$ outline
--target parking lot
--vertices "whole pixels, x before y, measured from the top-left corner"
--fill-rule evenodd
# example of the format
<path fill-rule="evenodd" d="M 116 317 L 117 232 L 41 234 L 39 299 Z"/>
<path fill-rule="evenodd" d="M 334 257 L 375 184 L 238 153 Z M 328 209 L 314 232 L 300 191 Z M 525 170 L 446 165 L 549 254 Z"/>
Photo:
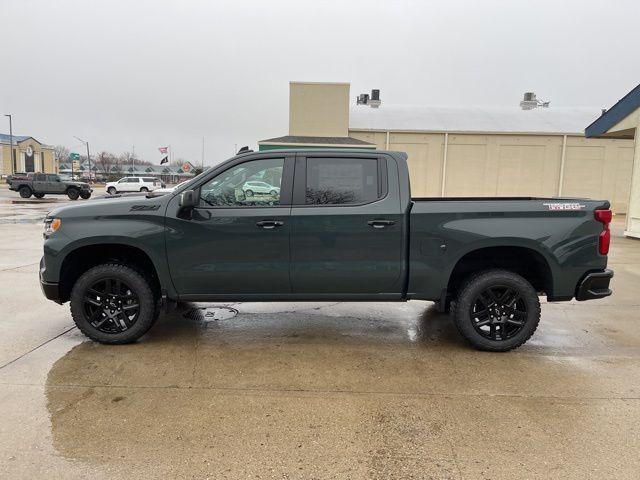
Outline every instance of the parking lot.
<path fill-rule="evenodd" d="M 386 303 L 293 303 L 193 304 L 163 317 L 143 340 L 133 345 L 106 346 L 87 341 L 74 326 L 67 305 L 59 306 L 42 297 L 37 279 L 42 240 L 42 220 L 48 209 L 70 201 L 63 197 L 23 201 L 4 185 L 0 186 L 0 302 L 2 306 L 0 352 L 0 477 L 5 478 L 234 478 L 577 478 L 638 478 L 640 460 L 640 242 L 622 236 L 624 217 L 614 220 L 610 267 L 615 270 L 614 295 L 601 301 L 544 304 L 541 325 L 532 339 L 517 351 L 501 354 L 472 351 L 461 339 L 448 316 L 438 313 L 430 302 Z"/>

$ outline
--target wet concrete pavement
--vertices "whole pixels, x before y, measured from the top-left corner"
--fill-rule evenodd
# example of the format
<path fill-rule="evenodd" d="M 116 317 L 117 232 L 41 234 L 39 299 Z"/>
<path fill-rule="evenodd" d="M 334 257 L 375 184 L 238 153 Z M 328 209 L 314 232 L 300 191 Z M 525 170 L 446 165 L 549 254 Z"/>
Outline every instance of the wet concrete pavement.
<path fill-rule="evenodd" d="M 614 296 L 599 302 L 544 304 L 541 325 L 528 344 L 506 355 L 476 352 L 464 344 L 448 317 L 437 313 L 429 302 L 385 303 L 291 303 L 197 304 L 163 317 L 140 343 L 124 346 L 103 346 L 88 341 L 74 328 L 67 308 L 43 300 L 36 279 L 41 243 L 41 223 L 0 223 L 0 302 L 2 306 L 0 354 L 0 478 L 410 478 L 637 478 L 640 470 L 640 242 L 621 237 L 621 222 L 615 223 L 611 265 L 615 269 Z"/>

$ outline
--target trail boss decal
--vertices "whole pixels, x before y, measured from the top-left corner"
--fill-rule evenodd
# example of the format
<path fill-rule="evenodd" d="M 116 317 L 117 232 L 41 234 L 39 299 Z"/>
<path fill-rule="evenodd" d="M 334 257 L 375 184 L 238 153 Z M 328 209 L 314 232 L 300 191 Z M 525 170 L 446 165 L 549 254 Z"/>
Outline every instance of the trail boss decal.
<path fill-rule="evenodd" d="M 581 210 L 585 208 L 585 205 L 578 203 L 544 203 L 543 205 L 547 206 L 548 210 L 555 211 L 577 210 Z"/>
<path fill-rule="evenodd" d="M 130 211 L 157 211 L 160 207 L 160 205 L 133 205 L 130 209 Z"/>

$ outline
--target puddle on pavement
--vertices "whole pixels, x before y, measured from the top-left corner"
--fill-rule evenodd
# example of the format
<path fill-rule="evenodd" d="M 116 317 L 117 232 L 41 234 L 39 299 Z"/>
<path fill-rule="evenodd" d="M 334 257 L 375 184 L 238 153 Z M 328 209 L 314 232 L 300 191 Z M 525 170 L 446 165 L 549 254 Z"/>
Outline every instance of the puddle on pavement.
<path fill-rule="evenodd" d="M 549 361 L 545 354 L 533 355 L 525 349 L 513 354 L 489 354 L 472 350 L 462 342 L 450 319 L 431 306 L 422 310 L 409 304 L 403 312 L 397 306 L 381 307 L 374 316 L 369 308 L 358 305 L 340 305 L 340 317 L 287 306 L 287 312 L 247 313 L 226 305 L 192 306 L 164 317 L 140 343 L 118 346 L 101 345 L 88 341 L 75 347 L 55 363 L 48 374 L 45 390 L 54 447 L 62 457 L 124 474 L 152 463 L 165 470 L 166 476 L 188 475 L 192 466 L 241 468 L 244 461 L 260 469 L 259 462 L 269 462 L 281 451 L 304 451 L 312 464 L 319 443 L 325 448 L 348 449 L 354 459 L 373 444 L 390 447 L 378 411 L 392 416 L 398 410 L 405 423 L 390 433 L 402 445 L 419 445 L 428 439 L 430 411 L 439 413 L 455 398 L 470 394 L 474 407 L 481 396 L 509 395 L 522 396 L 591 394 L 610 394 L 620 386 L 600 372 L 577 371 L 571 365 Z M 522 420 L 535 422 L 546 415 L 526 404 L 515 404 L 510 414 Z M 403 410 L 408 395 L 427 393 Z M 361 426 L 360 430 L 344 429 L 345 424 Z M 418 439 L 410 436 L 413 431 L 421 432 Z M 215 322 L 216 328 L 207 328 L 207 322 Z M 575 424 L 585 425 L 585 418 Z"/>

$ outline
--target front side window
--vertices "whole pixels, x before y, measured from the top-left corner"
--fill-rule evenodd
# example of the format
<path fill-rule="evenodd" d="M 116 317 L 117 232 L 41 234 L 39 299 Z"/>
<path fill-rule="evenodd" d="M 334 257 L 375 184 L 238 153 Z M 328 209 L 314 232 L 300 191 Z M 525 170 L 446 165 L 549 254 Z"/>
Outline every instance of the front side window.
<path fill-rule="evenodd" d="M 221 173 L 202 186 L 200 193 L 201 202 L 202 206 L 225 207 L 264 206 L 280 205 L 280 190 L 284 163 L 284 159 L 262 159 L 245 162 L 235 166 Z"/>
<path fill-rule="evenodd" d="M 361 204 L 375 201 L 378 197 L 378 163 L 376 159 L 347 158 L 308 158 L 306 169 L 306 187 L 305 204 L 310 205 L 321 205 Z"/>

